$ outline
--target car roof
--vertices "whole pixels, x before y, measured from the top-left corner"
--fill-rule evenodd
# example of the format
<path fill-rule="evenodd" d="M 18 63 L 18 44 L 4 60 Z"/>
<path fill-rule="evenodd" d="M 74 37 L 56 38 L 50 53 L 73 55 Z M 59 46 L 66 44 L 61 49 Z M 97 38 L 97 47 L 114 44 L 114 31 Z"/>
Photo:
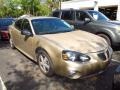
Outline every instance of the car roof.
<path fill-rule="evenodd" d="M 41 16 L 37 16 L 35 17 L 31 17 L 27 18 L 32 20 L 33 19 L 55 19 L 57 17 L 51 17 Z"/>
<path fill-rule="evenodd" d="M 95 11 L 93 10 L 80 9 L 62 9 L 60 10 L 58 9 L 52 12 L 61 11 L 70 11 L 68 10 L 73 11 L 71 10 L 76 11 Z"/>
<path fill-rule="evenodd" d="M 25 17 L 21 17 L 17 19 L 26 19 L 30 20 L 37 19 L 57 19 L 59 18 L 53 17 L 41 16 L 23 16 Z"/>

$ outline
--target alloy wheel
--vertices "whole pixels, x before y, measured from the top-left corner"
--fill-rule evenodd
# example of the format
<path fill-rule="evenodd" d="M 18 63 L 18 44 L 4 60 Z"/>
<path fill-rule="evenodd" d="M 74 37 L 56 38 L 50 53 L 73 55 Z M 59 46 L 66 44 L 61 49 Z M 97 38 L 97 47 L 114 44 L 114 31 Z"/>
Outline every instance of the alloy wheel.
<path fill-rule="evenodd" d="M 46 57 L 42 52 L 39 56 L 39 65 L 42 71 L 45 73 L 49 72 L 50 67 L 50 63 L 48 57 L 47 59 L 47 55 Z"/>

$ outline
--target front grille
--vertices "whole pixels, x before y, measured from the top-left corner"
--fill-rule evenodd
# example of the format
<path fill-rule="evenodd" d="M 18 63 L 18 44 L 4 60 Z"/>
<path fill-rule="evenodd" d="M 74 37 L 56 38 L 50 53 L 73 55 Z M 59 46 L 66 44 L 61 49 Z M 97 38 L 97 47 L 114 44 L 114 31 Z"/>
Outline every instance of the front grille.
<path fill-rule="evenodd" d="M 109 53 L 108 49 L 106 50 L 104 50 L 98 53 L 98 57 L 102 60 L 104 61 L 108 59 L 109 57 Z"/>
<path fill-rule="evenodd" d="M 106 52 L 109 59 L 110 55 L 108 49 Z"/>
<path fill-rule="evenodd" d="M 106 60 L 107 59 L 105 53 L 103 52 L 104 53 L 99 53 L 98 56 L 101 60 Z"/>

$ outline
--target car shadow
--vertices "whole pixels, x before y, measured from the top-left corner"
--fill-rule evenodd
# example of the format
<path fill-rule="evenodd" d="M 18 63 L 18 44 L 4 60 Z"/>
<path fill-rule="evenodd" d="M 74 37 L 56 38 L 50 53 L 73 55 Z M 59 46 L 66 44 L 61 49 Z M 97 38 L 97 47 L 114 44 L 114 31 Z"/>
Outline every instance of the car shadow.
<path fill-rule="evenodd" d="M 120 90 L 120 89 L 117 88 L 120 88 L 120 87 L 119 81 L 120 83 L 120 78 L 115 78 L 116 75 L 120 75 L 120 71 L 116 73 L 116 71 L 120 65 L 119 63 L 115 62 L 112 61 L 112 62 L 105 72 L 98 76 L 98 79 L 96 81 L 96 89 L 94 90 Z M 117 83 L 114 83 L 116 82 L 117 80 Z M 118 84 L 119 84 L 119 86 L 117 85 Z"/>
<path fill-rule="evenodd" d="M 114 77 L 113 86 L 113 90 L 120 90 L 120 63 L 115 66 L 117 66 L 115 70 Z"/>
<path fill-rule="evenodd" d="M 120 89 L 120 77 L 115 79 L 118 81 L 114 81 L 115 75 L 120 75 L 119 68 L 118 70 L 119 64 L 118 64 L 113 63 L 115 64 L 110 65 L 105 72 L 97 76 L 92 78 L 80 79 L 73 80 L 68 78 L 57 75 L 55 75 L 52 77 L 45 77 L 47 76 L 42 77 L 41 75 L 36 75 L 39 77 L 34 77 L 34 74 L 36 73 L 29 74 L 31 73 L 28 73 L 32 71 L 32 68 L 31 71 L 24 70 L 26 71 L 21 71 L 14 68 L 17 66 L 10 66 L 13 68 L 14 72 L 11 72 L 15 74 L 16 79 L 15 81 L 11 80 L 10 80 L 6 82 L 5 83 L 6 87 L 7 85 L 8 90 L 120 90 L 119 87 Z M 35 69 L 37 74 L 38 67 L 37 69 Z M 29 67 L 29 65 L 25 67 L 25 68 Z M 33 66 L 30 67 L 33 67 L 34 66 L 35 68 L 34 64 Z M 22 61 L 21 63 L 23 63 Z M 25 61 L 24 63 L 26 63 Z M 39 74 L 41 74 L 40 72 Z"/>
<path fill-rule="evenodd" d="M 17 71 L 17 70 L 13 73 L 15 73 L 17 77 L 16 80 L 17 81 L 9 81 L 5 82 L 5 84 L 8 90 L 40 90 L 38 88 L 40 87 L 37 87 L 41 84 L 37 82 L 34 80 L 34 78 L 27 74 L 29 72 L 25 72 Z"/>
<path fill-rule="evenodd" d="M 112 47 L 114 51 L 120 51 L 120 46 L 115 46 L 113 47 Z"/>
<path fill-rule="evenodd" d="M 8 40 L 0 40 L 0 49 L 10 48 L 8 47 L 10 47 L 9 42 Z"/>
<path fill-rule="evenodd" d="M 108 68 L 107 68 L 105 72 L 97 76 L 92 78 L 88 78 L 81 80 L 79 79 L 75 80 L 67 79 L 69 78 L 63 79 L 64 81 L 63 85 L 62 82 L 61 82 L 56 78 L 63 86 L 63 87 L 67 87 L 65 86 L 69 83 L 70 86 L 69 86 L 67 90 L 120 90 L 120 65 L 118 63 L 114 62 L 112 62 Z M 118 69 L 118 68 L 119 67 L 118 73 L 116 70 Z"/>

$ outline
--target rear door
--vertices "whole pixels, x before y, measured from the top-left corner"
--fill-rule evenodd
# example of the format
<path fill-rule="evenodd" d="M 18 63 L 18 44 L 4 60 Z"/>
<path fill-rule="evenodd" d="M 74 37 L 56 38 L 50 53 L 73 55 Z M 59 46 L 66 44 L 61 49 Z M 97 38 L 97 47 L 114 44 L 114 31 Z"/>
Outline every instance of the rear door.
<path fill-rule="evenodd" d="M 75 15 L 74 10 L 63 10 L 61 13 L 61 19 L 62 19 L 68 22 L 69 24 L 74 25 L 75 21 Z"/>

